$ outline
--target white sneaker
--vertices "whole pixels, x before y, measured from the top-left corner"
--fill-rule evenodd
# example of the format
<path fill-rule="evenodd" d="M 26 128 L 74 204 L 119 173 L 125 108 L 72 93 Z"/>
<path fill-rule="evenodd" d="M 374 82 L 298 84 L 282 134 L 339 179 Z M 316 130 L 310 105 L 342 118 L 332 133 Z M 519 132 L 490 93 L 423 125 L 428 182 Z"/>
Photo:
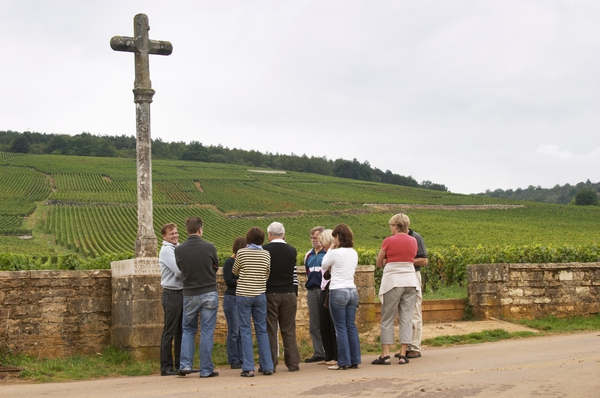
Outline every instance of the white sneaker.
<path fill-rule="evenodd" d="M 332 366 L 329 366 L 328 369 L 333 370 L 346 370 L 346 367 L 345 366 L 341 366 L 336 365 Z"/>

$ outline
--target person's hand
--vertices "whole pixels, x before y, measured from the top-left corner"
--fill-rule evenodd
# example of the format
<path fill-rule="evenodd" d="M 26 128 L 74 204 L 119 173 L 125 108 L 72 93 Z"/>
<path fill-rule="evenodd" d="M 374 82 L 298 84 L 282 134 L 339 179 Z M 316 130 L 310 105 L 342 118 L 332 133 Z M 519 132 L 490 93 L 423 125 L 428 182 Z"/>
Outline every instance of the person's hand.
<path fill-rule="evenodd" d="M 337 248 L 337 245 L 335 241 L 333 242 L 332 243 L 330 247 L 330 249 L 334 249 Z"/>

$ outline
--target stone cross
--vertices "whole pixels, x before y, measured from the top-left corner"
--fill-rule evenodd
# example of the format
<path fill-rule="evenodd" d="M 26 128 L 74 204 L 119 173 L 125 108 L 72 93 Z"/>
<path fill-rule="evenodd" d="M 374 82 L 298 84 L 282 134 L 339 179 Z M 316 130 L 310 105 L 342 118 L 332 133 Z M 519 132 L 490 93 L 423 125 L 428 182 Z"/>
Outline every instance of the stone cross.
<path fill-rule="evenodd" d="M 170 42 L 150 40 L 148 34 L 149 29 L 148 18 L 145 14 L 137 14 L 134 18 L 134 37 L 114 36 L 110 42 L 111 48 L 116 51 L 134 52 L 135 56 L 134 102 L 136 106 L 136 138 L 137 172 L 138 220 L 138 232 L 135 244 L 135 258 L 157 257 L 157 242 L 153 227 L 152 180 L 151 150 L 150 105 L 155 91 L 151 88 L 148 54 L 171 55 L 173 47 Z"/>

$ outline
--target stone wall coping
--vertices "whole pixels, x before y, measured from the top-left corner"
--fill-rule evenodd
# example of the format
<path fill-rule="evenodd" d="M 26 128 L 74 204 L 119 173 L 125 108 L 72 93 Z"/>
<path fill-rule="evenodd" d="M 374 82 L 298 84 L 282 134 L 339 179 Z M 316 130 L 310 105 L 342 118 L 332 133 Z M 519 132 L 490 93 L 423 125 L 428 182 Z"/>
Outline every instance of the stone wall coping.
<path fill-rule="evenodd" d="M 102 278 L 111 278 L 112 270 L 27 270 L 23 271 L 0 271 L 0 279 L 32 279 L 55 278 L 88 278 L 92 276 Z"/>
<path fill-rule="evenodd" d="M 17 279 L 40 278 L 86 278 L 92 276 L 110 278 L 114 272 L 111 270 L 104 269 L 102 270 L 35 270 L 13 271 L 0 271 L 0 279 Z M 356 273 L 364 273 L 373 272 L 376 267 L 372 265 L 359 265 L 356 269 Z M 118 264 L 129 268 L 134 260 L 130 259 L 131 260 L 123 260 L 112 263 L 126 263 L 124 264 Z M 306 272 L 304 265 L 301 265 L 297 267 L 298 274 L 305 274 Z M 222 267 L 219 267 L 218 274 L 222 273 Z"/>

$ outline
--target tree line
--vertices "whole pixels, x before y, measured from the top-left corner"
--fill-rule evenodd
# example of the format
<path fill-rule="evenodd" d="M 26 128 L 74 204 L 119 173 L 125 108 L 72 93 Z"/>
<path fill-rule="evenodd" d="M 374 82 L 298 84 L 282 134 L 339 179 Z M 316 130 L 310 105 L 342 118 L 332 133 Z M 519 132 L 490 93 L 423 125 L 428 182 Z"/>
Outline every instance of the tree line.
<path fill-rule="evenodd" d="M 154 159 L 169 159 L 231 164 L 278 169 L 282 170 L 311 173 L 352 179 L 377 182 L 442 191 L 448 191 L 447 186 L 427 180 L 419 183 L 411 176 L 404 176 L 372 167 L 367 160 L 361 163 L 356 158 L 352 160 L 339 159 L 333 160 L 322 157 L 290 155 L 275 153 L 263 153 L 254 150 L 232 149 L 218 145 L 205 146 L 200 141 L 184 142 L 165 142 L 160 139 L 152 139 L 152 155 Z M 136 158 L 136 140 L 134 136 L 99 136 L 84 132 L 73 136 L 62 134 L 51 134 L 31 132 L 0 131 L 0 151 L 33 154 L 52 154 L 86 156 Z"/>
<path fill-rule="evenodd" d="M 531 185 L 524 189 L 521 188 L 504 190 L 498 189 L 492 191 L 488 189 L 485 193 L 479 193 L 478 196 L 486 196 L 514 200 L 520 200 L 562 204 L 589 205 L 597 205 L 599 202 L 598 195 L 600 191 L 600 183 L 592 183 L 589 179 L 585 182 L 580 182 L 574 185 L 567 183 L 562 186 L 558 184 L 551 188 L 543 188 L 540 186 L 535 186 Z"/>

